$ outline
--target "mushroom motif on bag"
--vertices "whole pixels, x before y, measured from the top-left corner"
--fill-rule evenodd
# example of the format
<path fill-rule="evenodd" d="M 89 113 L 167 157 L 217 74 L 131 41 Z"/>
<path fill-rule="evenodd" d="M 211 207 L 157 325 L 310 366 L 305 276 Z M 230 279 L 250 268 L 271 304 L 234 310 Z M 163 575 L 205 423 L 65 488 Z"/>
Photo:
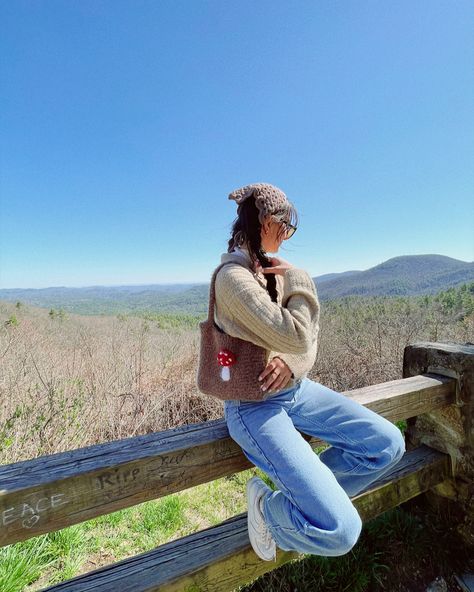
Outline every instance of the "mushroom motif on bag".
<path fill-rule="evenodd" d="M 221 373 L 221 378 L 225 381 L 230 381 L 230 366 L 236 363 L 236 358 L 232 351 L 227 349 L 223 349 L 218 352 L 217 359 L 218 363 L 222 366 Z"/>

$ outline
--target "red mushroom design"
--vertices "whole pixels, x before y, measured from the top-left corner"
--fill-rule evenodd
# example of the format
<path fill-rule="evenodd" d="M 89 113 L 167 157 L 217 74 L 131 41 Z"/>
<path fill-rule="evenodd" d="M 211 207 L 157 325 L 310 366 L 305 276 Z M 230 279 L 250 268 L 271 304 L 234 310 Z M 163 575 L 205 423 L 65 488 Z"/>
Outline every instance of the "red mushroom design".
<path fill-rule="evenodd" d="M 225 381 L 230 381 L 230 366 L 236 363 L 236 357 L 233 352 L 227 349 L 223 349 L 218 352 L 217 359 L 218 363 L 222 366 L 221 373 L 221 378 Z"/>

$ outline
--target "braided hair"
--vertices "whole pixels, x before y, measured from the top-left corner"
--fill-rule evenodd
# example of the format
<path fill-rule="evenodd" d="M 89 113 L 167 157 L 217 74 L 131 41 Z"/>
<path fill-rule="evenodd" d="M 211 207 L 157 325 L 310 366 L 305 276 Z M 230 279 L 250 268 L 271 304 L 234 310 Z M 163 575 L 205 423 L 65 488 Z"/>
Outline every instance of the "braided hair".
<path fill-rule="evenodd" d="M 261 267 L 271 267 L 271 261 L 262 247 L 261 240 L 261 230 L 262 226 L 259 219 L 260 212 L 255 203 L 255 197 L 252 195 L 240 203 L 237 209 L 237 216 L 232 225 L 231 236 L 228 242 L 227 252 L 230 253 L 237 247 L 245 246 L 248 250 L 251 258 L 253 262 L 259 261 Z M 298 215 L 293 204 L 288 201 L 274 212 L 271 213 L 271 217 L 276 221 L 285 221 L 296 226 L 298 223 Z M 277 302 L 277 291 L 275 273 L 266 273 L 265 276 L 267 283 L 267 290 L 273 302 Z M 279 231 L 278 238 L 286 231 L 283 226 Z"/>

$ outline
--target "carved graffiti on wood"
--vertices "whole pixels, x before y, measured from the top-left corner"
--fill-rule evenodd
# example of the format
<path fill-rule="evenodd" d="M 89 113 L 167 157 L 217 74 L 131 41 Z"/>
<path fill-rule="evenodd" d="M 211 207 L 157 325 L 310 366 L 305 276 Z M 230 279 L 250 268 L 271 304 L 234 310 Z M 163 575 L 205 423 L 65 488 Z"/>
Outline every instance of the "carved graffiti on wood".
<path fill-rule="evenodd" d="M 2 511 L 1 516 L 1 520 L 4 527 L 19 521 L 24 528 L 32 528 L 40 519 L 42 514 L 68 503 L 64 493 L 57 493 L 41 497 L 36 494 L 30 494 L 25 497 L 30 497 L 37 496 L 35 499 L 21 501 L 13 506 Z"/>
<path fill-rule="evenodd" d="M 97 476 L 96 479 L 99 489 L 104 489 L 108 486 L 112 486 L 123 485 L 127 484 L 136 480 L 137 476 L 140 472 L 140 467 L 136 467 L 132 469 L 121 469 L 119 468 L 104 472 Z"/>

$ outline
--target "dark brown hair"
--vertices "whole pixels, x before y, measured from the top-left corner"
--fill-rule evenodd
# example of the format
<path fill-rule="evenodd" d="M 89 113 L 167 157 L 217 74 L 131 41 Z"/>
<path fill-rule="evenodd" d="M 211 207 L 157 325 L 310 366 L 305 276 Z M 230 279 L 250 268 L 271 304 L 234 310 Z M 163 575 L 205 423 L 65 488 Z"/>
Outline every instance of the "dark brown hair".
<path fill-rule="evenodd" d="M 262 248 L 261 243 L 261 224 L 259 220 L 259 211 L 256 206 L 254 196 L 250 196 L 237 206 L 237 217 L 232 224 L 231 237 L 228 242 L 228 253 L 232 252 L 236 246 L 245 246 L 249 252 L 253 262 L 259 261 L 261 267 L 270 267 L 271 263 L 270 259 Z M 296 209 L 292 203 L 288 201 L 287 206 L 272 213 L 271 216 L 276 221 L 284 221 L 297 226 L 298 224 L 298 215 Z M 275 274 L 265 274 L 267 290 L 273 302 L 277 302 L 277 291 Z M 285 231 L 283 224 L 278 234 L 278 240 Z"/>

